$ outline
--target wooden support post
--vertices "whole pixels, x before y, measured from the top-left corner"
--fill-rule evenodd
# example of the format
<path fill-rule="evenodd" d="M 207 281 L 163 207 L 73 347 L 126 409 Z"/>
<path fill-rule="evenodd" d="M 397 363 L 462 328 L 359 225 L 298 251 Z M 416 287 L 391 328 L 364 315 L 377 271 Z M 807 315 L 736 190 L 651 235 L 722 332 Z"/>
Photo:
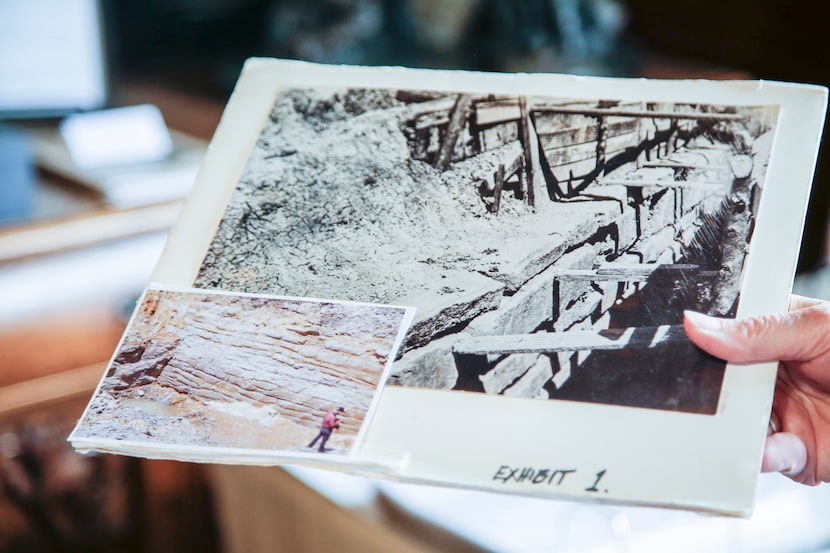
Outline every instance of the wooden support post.
<path fill-rule="evenodd" d="M 500 206 L 501 197 L 504 185 L 505 175 L 505 168 L 504 164 L 500 163 L 497 169 L 494 173 L 494 202 L 491 211 L 494 213 L 498 213 Z"/>
<path fill-rule="evenodd" d="M 441 171 L 446 170 L 452 161 L 454 150 L 460 136 L 467 122 L 469 117 L 473 99 L 471 95 L 465 94 L 459 94 L 450 114 L 449 120 L 442 144 L 439 150 L 436 163 L 436 167 Z"/>
<path fill-rule="evenodd" d="M 603 167 L 606 161 L 607 139 L 607 119 L 603 116 L 597 116 L 598 123 L 597 126 L 596 167 Z"/>
<path fill-rule="evenodd" d="M 521 198 L 525 198 L 528 193 L 527 181 L 524 170 L 525 168 L 523 163 L 519 168 L 519 169 L 516 173 L 519 181 L 518 188 L 518 193 Z"/>
<path fill-rule="evenodd" d="M 527 105 L 527 98 L 521 95 L 519 99 L 520 117 L 519 121 L 521 141 L 524 153 L 526 173 L 527 173 L 527 201 L 529 205 L 535 206 L 535 193 L 534 182 L 536 169 L 534 159 L 538 154 L 538 142 L 535 138 L 535 134 L 532 129 L 532 122 Z M 534 156 L 534 148 L 537 152 Z"/>
<path fill-rule="evenodd" d="M 554 278 L 552 284 L 552 322 L 555 326 L 561 315 L 561 286 L 559 278 Z"/>
<path fill-rule="evenodd" d="M 674 190 L 674 209 L 673 224 L 677 225 L 683 216 L 683 206 L 684 188 L 679 188 Z"/>

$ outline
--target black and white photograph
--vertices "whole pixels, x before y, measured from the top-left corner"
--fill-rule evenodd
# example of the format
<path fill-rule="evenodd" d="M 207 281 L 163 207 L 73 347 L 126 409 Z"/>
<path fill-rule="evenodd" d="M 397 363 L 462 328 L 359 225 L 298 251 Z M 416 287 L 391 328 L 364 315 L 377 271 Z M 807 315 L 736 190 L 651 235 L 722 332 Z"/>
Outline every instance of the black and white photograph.
<path fill-rule="evenodd" d="M 342 302 L 216 293 L 197 290 L 148 289 L 141 301 L 103 380 L 70 440 L 79 443 L 109 441 L 112 449 L 120 442 L 141 444 L 167 449 L 188 445 L 198 448 L 280 451 L 285 454 L 306 453 L 348 457 L 369 414 L 378 387 L 400 340 L 409 315 L 407 308 Z"/>
<path fill-rule="evenodd" d="M 593 99 L 378 88 L 317 88 L 289 88 L 279 91 L 193 284 L 199 288 L 412 305 L 419 311 L 386 384 L 537 399 L 566 400 L 704 414 L 717 413 L 726 363 L 706 356 L 687 339 L 681 324 L 686 308 L 726 318 L 736 314 L 745 259 L 750 245 L 778 118 L 778 105 L 742 105 L 615 99 L 611 94 Z"/>

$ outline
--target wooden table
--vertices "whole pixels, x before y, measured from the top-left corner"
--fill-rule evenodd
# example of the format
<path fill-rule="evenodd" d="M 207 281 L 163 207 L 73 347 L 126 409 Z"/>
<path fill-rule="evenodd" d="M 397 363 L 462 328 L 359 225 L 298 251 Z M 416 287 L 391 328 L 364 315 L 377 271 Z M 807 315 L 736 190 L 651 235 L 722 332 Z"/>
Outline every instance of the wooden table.
<path fill-rule="evenodd" d="M 145 235 L 165 233 L 175 219 L 167 206 L 154 206 L 160 217 L 147 224 L 154 205 L 137 214 L 111 209 L 88 191 L 42 174 L 40 194 L 50 196 L 46 211 L 36 214 L 32 222 L 0 229 L 0 286 L 13 273 L 17 288 L 36 287 L 34 274 L 54 274 L 48 290 L 3 290 L 9 294 L 31 293 L 37 304 L 11 314 L 0 303 L 0 549 L 20 544 L 57 550 L 122 549 L 126 551 L 194 550 L 199 551 L 269 551 L 277 547 L 290 551 L 463 551 L 478 551 L 457 538 L 428 524 L 409 525 L 401 512 L 369 506 L 370 513 L 341 508 L 279 468 L 230 467 L 144 460 L 112 455 L 83 456 L 73 451 L 65 439 L 81 414 L 120 339 L 129 314 L 130 288 L 78 293 L 79 283 L 70 283 L 67 266 L 82 273 L 88 259 L 110 255 Z M 154 86 L 124 85 L 114 91 L 118 104 L 156 103 L 170 127 L 209 141 L 223 110 L 221 103 Z M 82 516 L 62 504 L 69 500 L 82 503 L 88 512 Z M 153 262 L 141 262 L 138 267 L 149 275 Z M 112 280 L 125 276 L 113 268 Z M 145 283 L 133 286 L 136 295 Z"/>

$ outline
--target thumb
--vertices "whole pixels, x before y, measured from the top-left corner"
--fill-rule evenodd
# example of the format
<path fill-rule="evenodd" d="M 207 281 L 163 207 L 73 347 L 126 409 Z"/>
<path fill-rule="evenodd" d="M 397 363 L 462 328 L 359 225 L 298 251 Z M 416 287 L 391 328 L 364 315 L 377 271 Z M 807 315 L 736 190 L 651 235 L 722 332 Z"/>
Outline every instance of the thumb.
<path fill-rule="evenodd" d="M 807 450 L 803 441 L 796 434 L 781 432 L 767 436 L 762 465 L 762 472 L 781 472 L 788 476 L 796 476 L 804 470 L 807 462 Z"/>
<path fill-rule="evenodd" d="M 738 320 L 717 318 L 691 311 L 684 312 L 684 326 L 689 337 L 694 343 L 705 351 L 719 358 L 735 362 L 758 362 L 762 361 L 807 359 L 813 356 L 817 344 L 821 343 L 819 331 L 826 328 L 826 320 L 813 308 L 781 314 L 757 316 Z"/>

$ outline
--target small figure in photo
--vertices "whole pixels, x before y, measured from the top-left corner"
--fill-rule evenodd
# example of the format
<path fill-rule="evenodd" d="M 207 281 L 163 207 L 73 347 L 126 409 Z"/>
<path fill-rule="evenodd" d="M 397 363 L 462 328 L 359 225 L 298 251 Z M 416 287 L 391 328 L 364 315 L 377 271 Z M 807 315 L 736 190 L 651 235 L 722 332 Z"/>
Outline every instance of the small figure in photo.
<path fill-rule="evenodd" d="M 325 445 L 334 431 L 340 427 L 341 417 L 345 416 L 345 409 L 341 406 L 335 411 L 330 411 L 325 414 L 323 418 L 319 433 L 317 435 L 308 445 L 311 449 L 320 439 L 320 444 L 318 450 L 321 454 L 326 451 Z"/>

